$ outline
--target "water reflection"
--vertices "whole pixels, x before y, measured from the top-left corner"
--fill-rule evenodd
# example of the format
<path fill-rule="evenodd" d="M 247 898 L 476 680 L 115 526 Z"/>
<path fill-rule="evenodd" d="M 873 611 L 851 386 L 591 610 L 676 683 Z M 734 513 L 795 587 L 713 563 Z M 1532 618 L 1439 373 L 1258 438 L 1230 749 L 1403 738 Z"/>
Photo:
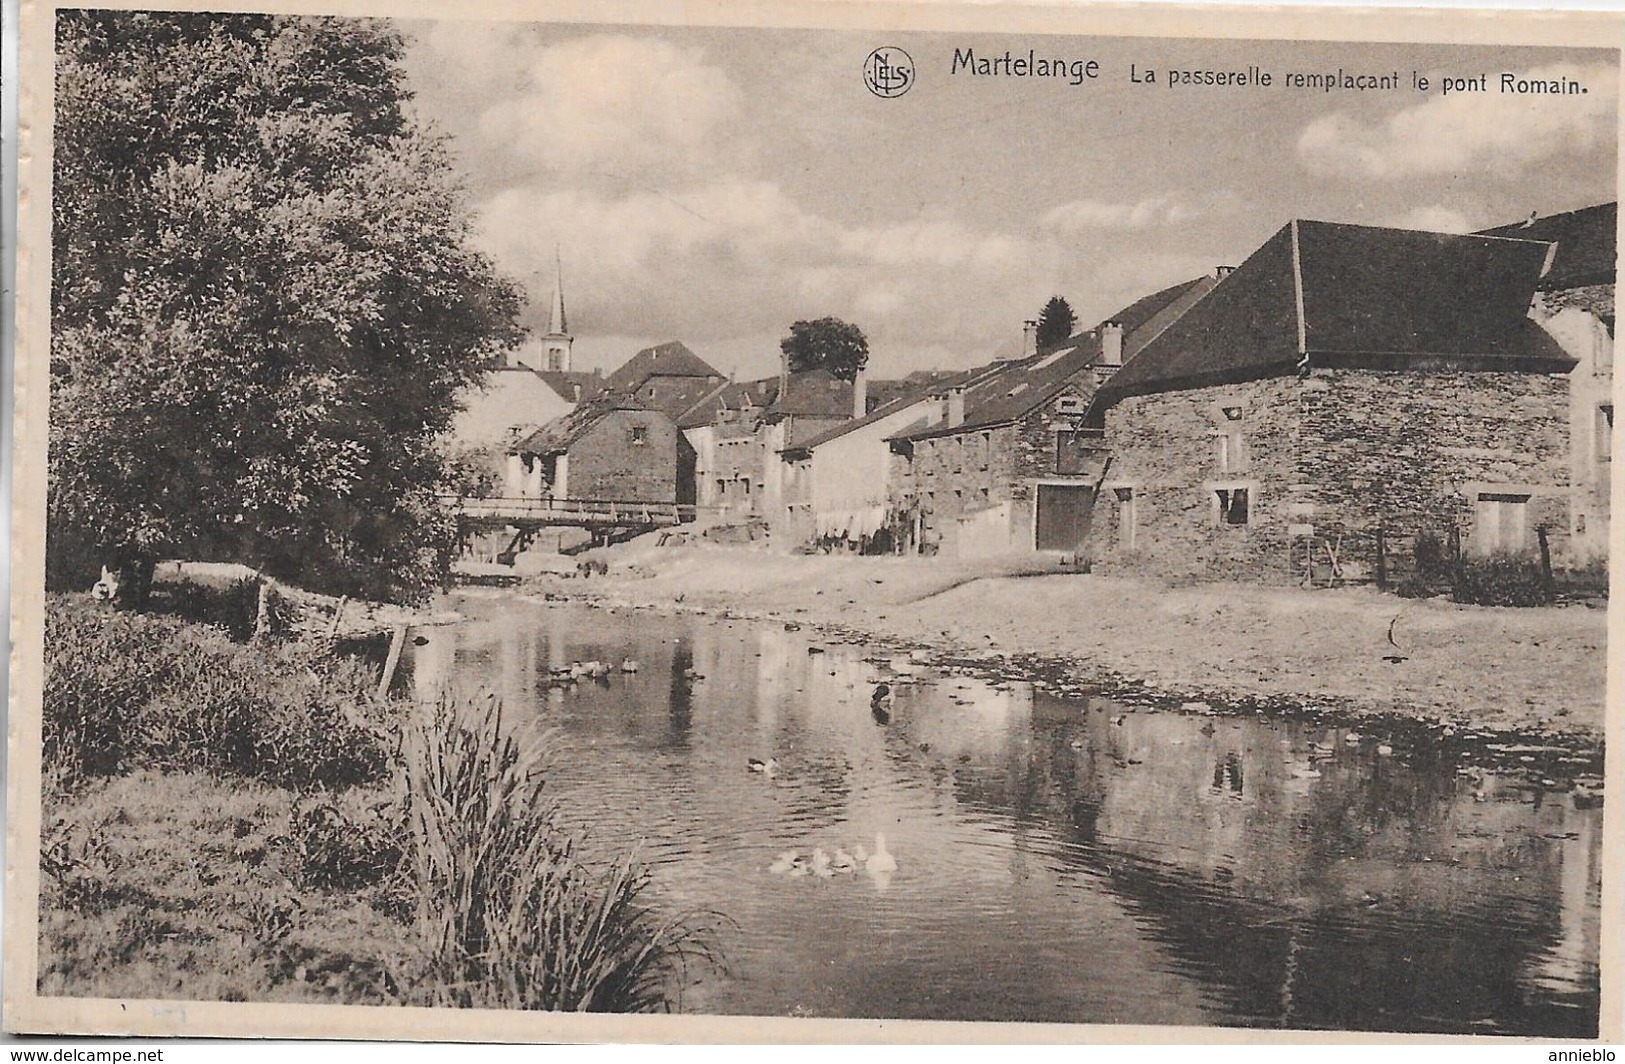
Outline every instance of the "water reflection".
<path fill-rule="evenodd" d="M 1048 698 L 1026 685 L 924 675 L 904 658 L 874 658 L 782 628 L 471 597 L 458 604 L 473 619 L 415 649 L 410 682 L 426 698 L 448 683 L 487 685 L 564 737 L 554 781 L 572 814 L 605 842 L 641 841 L 669 906 L 724 911 L 737 925 L 725 943 L 731 972 L 694 988 L 684 1008 L 734 1013 L 1282 1026 L 1590 1036 L 1596 1032 L 1601 814 L 1491 775 L 1459 776 L 1454 763 L 1425 755 L 1399 756 L 1343 729 L 1252 719 L 1191 716 Z M 770 873 L 783 853 L 851 852 L 883 831 L 898 868 L 886 877 Z M 559 684 L 552 671 L 580 659 L 619 662 L 632 656 L 641 668 L 597 682 Z M 748 761 L 770 758 L 775 772 L 750 772 Z"/>

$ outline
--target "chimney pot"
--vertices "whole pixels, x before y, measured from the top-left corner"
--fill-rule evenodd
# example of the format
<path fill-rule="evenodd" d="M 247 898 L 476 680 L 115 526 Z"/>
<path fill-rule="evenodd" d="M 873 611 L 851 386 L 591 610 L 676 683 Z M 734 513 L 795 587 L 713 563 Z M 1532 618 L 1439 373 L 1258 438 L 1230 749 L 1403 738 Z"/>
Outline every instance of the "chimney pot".
<path fill-rule="evenodd" d="M 1037 354 L 1037 328 L 1038 324 L 1036 320 L 1029 319 L 1023 322 L 1023 342 L 1022 355 L 1023 359 Z"/>
<path fill-rule="evenodd" d="M 964 388 L 956 387 L 949 392 L 947 403 L 947 418 L 949 427 L 960 427 L 964 422 L 965 411 L 964 406 Z"/>
<path fill-rule="evenodd" d="M 1232 273 L 1236 267 L 1232 265 L 1219 265 L 1215 267 L 1214 276 L 1217 279 L 1222 279 Z"/>
<path fill-rule="evenodd" d="M 857 371 L 852 386 L 852 415 L 854 419 L 863 418 L 867 412 L 867 396 L 866 373 L 865 368 L 860 366 Z"/>
<path fill-rule="evenodd" d="M 1123 329 L 1120 322 L 1109 321 L 1102 324 L 1100 331 L 1101 350 L 1100 363 L 1104 366 L 1118 366 L 1122 364 Z"/>

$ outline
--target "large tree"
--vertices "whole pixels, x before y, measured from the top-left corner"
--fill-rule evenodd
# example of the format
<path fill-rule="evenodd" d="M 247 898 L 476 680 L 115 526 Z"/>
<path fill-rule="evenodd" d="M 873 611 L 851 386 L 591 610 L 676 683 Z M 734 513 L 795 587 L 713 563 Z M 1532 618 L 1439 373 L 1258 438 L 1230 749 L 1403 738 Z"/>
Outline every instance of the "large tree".
<path fill-rule="evenodd" d="M 171 551 L 243 561 L 280 575 L 377 594 L 404 595 L 427 586 L 445 560 L 451 529 L 435 498 L 446 471 L 436 445 L 455 413 L 458 394 L 493 356 L 519 340 L 517 293 L 470 244 L 469 216 L 443 143 L 413 124 L 400 65 L 404 41 L 383 22 L 327 18 L 66 11 L 59 14 L 55 143 L 49 524 L 54 553 L 80 547 L 137 574 Z"/>
<path fill-rule="evenodd" d="M 838 379 L 852 381 L 868 361 L 868 342 L 861 329 L 857 326 L 832 317 L 797 321 L 791 325 L 790 335 L 781 341 L 781 350 L 788 356 L 790 371 L 795 372 L 818 368 L 826 369 Z"/>
<path fill-rule="evenodd" d="M 1063 343 L 1071 336 L 1076 323 L 1076 316 L 1069 304 L 1063 297 L 1057 295 L 1051 298 L 1042 309 L 1037 321 L 1036 340 L 1037 350 L 1041 352 L 1049 350 Z"/>

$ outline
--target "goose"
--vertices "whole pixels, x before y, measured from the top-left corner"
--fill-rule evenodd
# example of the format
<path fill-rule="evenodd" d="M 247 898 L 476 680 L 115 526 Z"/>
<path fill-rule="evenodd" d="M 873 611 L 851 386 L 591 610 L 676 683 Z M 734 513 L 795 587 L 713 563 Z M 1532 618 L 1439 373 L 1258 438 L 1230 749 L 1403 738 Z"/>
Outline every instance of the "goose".
<path fill-rule="evenodd" d="M 771 775 L 779 768 L 776 758 L 770 757 L 766 759 L 750 758 L 747 762 L 747 767 L 752 772 Z"/>
<path fill-rule="evenodd" d="M 778 856 L 768 869 L 771 874 L 782 875 L 790 872 L 799 858 L 796 851 L 785 851 Z"/>
<path fill-rule="evenodd" d="M 866 871 L 872 874 L 888 874 L 896 871 L 897 863 L 893 855 L 887 851 L 884 833 L 877 833 L 875 852 L 867 857 L 865 864 Z"/>
<path fill-rule="evenodd" d="M 856 862 L 852 854 L 837 846 L 831 862 L 832 869 L 837 873 L 851 873 L 855 868 Z"/>
<path fill-rule="evenodd" d="M 860 843 L 854 846 L 853 855 L 855 864 L 859 864 L 866 865 L 869 855 L 864 845 Z"/>
<path fill-rule="evenodd" d="M 790 868 L 787 874 L 792 878 L 797 878 L 804 877 L 810 874 L 810 868 L 806 860 L 798 856 L 794 859 Z"/>
<path fill-rule="evenodd" d="M 835 874 L 831 866 L 830 856 L 820 847 L 815 849 L 811 864 L 812 873 L 822 878 L 829 878 Z"/>
<path fill-rule="evenodd" d="M 628 657 L 622 660 L 620 668 L 622 673 L 630 674 L 637 673 L 640 668 L 640 664 L 632 658 Z"/>

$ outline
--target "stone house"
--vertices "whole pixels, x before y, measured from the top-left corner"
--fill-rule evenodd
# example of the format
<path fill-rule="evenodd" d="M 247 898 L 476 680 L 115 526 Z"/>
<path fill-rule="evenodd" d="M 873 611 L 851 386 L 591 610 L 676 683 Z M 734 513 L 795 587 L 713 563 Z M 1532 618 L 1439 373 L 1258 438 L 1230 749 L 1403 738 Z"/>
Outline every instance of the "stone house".
<path fill-rule="evenodd" d="M 895 549 L 904 542 L 893 524 L 892 497 L 897 493 L 893 481 L 899 467 L 891 452 L 890 437 L 943 421 L 947 389 L 976 375 L 967 373 L 926 376 L 909 391 L 893 391 L 895 397 L 858 418 L 844 422 L 782 449 L 783 491 L 782 542 L 793 547 L 811 542 L 862 550 L 874 545 L 883 529 L 889 533 L 882 549 Z"/>
<path fill-rule="evenodd" d="M 518 443 L 514 449 L 514 473 L 506 493 L 511 497 L 598 501 L 694 504 L 694 451 L 673 420 L 662 411 L 643 408 L 627 395 L 610 394 L 546 425 Z"/>
<path fill-rule="evenodd" d="M 1135 351 L 1193 304 L 1215 281 L 1203 277 L 1145 297 L 1092 330 L 1073 337 L 1057 349 L 991 364 L 943 387 L 941 405 L 924 423 L 893 435 L 889 441 L 898 462 L 890 508 L 912 525 L 897 534 L 914 549 L 963 557 L 1032 552 L 1075 554 L 1083 549 L 1104 460 L 1098 432 L 1085 425 L 1084 416 L 1096 389 Z"/>
<path fill-rule="evenodd" d="M 1554 242 L 1556 248 L 1548 270 L 1538 283 L 1531 314 L 1578 363 L 1570 376 L 1571 497 L 1570 550 L 1577 563 L 1608 556 L 1614 413 L 1613 367 L 1617 203 L 1609 203 L 1487 230 L 1485 234 Z"/>
<path fill-rule="evenodd" d="M 1556 551 L 1565 545 L 1570 497 L 1568 379 L 1575 362 L 1527 313 L 1553 246 L 1545 242 L 1478 235 L 1460 236 L 1298 220 L 1286 225 L 1106 381 L 1093 401 L 1090 424 L 1103 427 L 1111 461 L 1094 519 L 1091 550 L 1105 570 L 1142 570 L 1165 576 L 1297 582 L 1315 565 L 1352 579 L 1373 574 L 1381 530 L 1385 564 L 1403 569 L 1408 545 L 1419 532 L 1459 536 L 1465 550 L 1531 550 L 1539 527 L 1548 529 Z"/>
<path fill-rule="evenodd" d="M 633 397 L 642 408 L 662 411 L 675 421 L 725 383 L 726 376 L 696 355 L 680 341 L 669 341 L 640 351 L 605 378 L 606 390 Z"/>
<path fill-rule="evenodd" d="M 761 490 L 762 468 L 755 437 L 762 415 L 778 396 L 778 376 L 753 381 L 724 383 L 679 417 L 678 424 L 696 452 L 696 485 L 698 506 L 723 515 L 749 514 Z"/>

